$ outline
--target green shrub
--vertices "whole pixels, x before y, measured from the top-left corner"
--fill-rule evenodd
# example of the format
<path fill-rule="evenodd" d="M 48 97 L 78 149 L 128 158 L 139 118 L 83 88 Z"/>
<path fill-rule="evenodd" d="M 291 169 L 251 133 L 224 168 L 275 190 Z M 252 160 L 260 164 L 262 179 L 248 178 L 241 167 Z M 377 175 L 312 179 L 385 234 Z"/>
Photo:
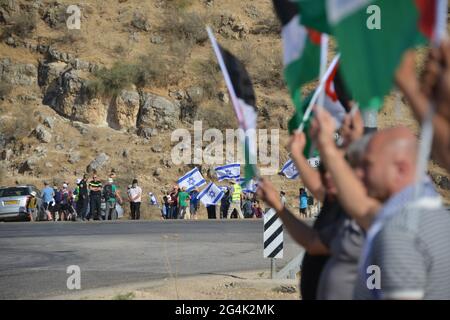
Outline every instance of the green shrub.
<path fill-rule="evenodd" d="M 207 60 L 199 60 L 195 61 L 193 67 L 194 71 L 198 77 L 196 83 L 203 88 L 205 97 L 211 99 L 216 97 L 220 85 L 222 80 L 222 76 L 218 64 L 215 59 L 211 54 Z"/>
<path fill-rule="evenodd" d="M 201 17 L 201 16 L 194 12 L 188 12 L 190 13 L 183 12 L 175 14 L 172 12 L 167 13 L 160 31 L 167 34 L 171 34 L 178 39 L 185 39 L 190 41 L 194 43 L 201 44 L 205 42 L 208 38 L 207 33 L 205 29 L 205 19 Z"/>
<path fill-rule="evenodd" d="M 2 38 L 8 37 L 14 35 L 15 35 L 21 38 L 26 38 L 30 37 L 36 28 L 37 21 L 35 15 L 30 13 L 23 13 L 13 19 L 11 24 L 9 27 L 5 28 L 2 34 Z"/>
<path fill-rule="evenodd" d="M 97 81 L 90 82 L 88 91 L 97 95 L 102 95 L 111 97 L 116 96 L 123 90 L 129 87 L 136 82 L 137 69 L 134 64 L 120 63 L 116 63 L 110 69 L 104 68 L 99 70 L 95 74 Z"/>

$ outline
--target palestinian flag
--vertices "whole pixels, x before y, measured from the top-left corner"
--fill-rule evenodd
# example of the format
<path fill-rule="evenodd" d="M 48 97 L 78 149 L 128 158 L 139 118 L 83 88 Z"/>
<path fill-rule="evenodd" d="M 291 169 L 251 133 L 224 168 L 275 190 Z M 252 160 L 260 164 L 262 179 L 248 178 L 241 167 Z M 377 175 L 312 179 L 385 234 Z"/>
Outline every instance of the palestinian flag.
<path fill-rule="evenodd" d="M 446 0 L 349 0 L 345 1 L 329 0 L 298 0 L 298 6 L 302 13 L 304 24 L 322 31 L 328 31 L 336 38 L 341 56 L 341 64 L 343 79 L 346 85 L 353 94 L 354 98 L 359 104 L 361 109 L 373 108 L 378 110 L 381 106 L 385 95 L 389 93 L 394 83 L 394 73 L 401 60 L 403 53 L 407 50 L 432 39 L 437 40 L 439 33 L 446 27 Z M 381 29 L 368 29 L 368 20 L 371 15 L 366 10 L 371 5 L 376 5 L 380 10 Z"/>
<path fill-rule="evenodd" d="M 304 84 L 317 78 L 319 74 L 320 64 L 320 48 L 321 34 L 315 30 L 306 28 L 302 24 L 302 18 L 299 13 L 297 5 L 289 0 L 273 0 L 273 4 L 278 17 L 282 25 L 281 33 L 283 46 L 284 77 L 292 99 L 297 110 L 301 107 L 301 86 Z"/>
<path fill-rule="evenodd" d="M 257 115 L 255 92 L 249 75 L 244 65 L 232 54 L 227 50 L 218 44 L 210 29 L 207 30 L 209 35 L 227 85 L 230 96 L 240 128 L 244 131 L 244 137 L 241 139 L 244 146 L 245 163 L 244 170 L 244 180 L 241 184 L 245 184 L 253 178 L 257 176 L 256 160 L 257 148 L 256 137 Z"/>
<path fill-rule="evenodd" d="M 341 79 L 339 68 L 339 63 L 336 63 L 327 76 L 324 83 L 325 98 L 323 107 L 332 115 L 336 123 L 336 127 L 339 129 L 343 122 L 345 116 L 351 109 L 349 102 L 352 98 L 346 90 Z M 310 151 L 312 143 L 309 134 L 310 123 L 313 118 L 313 113 L 311 113 L 305 120 L 303 116 L 307 108 L 315 94 L 311 93 L 305 100 L 302 105 L 300 111 L 295 113 L 288 123 L 288 128 L 290 135 L 299 128 L 300 124 L 304 121 L 304 132 L 306 136 L 305 157 L 309 158 L 311 156 Z M 314 153 L 312 155 L 316 156 L 318 154 Z"/>

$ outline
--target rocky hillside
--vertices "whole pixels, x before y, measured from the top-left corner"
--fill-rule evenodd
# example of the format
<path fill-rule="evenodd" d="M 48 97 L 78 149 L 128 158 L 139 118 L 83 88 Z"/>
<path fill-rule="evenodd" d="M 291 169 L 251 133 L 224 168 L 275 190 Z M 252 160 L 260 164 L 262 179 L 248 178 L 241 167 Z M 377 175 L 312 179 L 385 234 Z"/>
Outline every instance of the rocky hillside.
<path fill-rule="evenodd" d="M 170 140 L 174 128 L 185 128 L 192 132 L 194 120 L 203 120 L 203 129 L 216 128 L 223 131 L 236 125 L 223 82 L 206 35 L 204 24 L 210 25 L 223 45 L 231 50 L 247 65 L 256 89 L 259 114 L 259 128 L 280 129 L 280 165 L 286 160 L 287 121 L 293 110 L 282 80 L 281 44 L 279 36 L 279 26 L 269 1 L 159 0 L 146 1 L 128 0 L 99 1 L 94 0 L 75 3 L 80 10 L 80 30 L 70 30 L 66 22 L 72 18 L 66 11 L 72 1 L 16 0 L 0 0 L 0 184 L 21 183 L 34 183 L 39 186 L 44 179 L 58 183 L 64 180 L 71 182 L 88 170 L 96 169 L 103 178 L 114 167 L 122 188 L 134 177 L 140 179 L 145 190 L 159 193 L 169 188 L 180 175 L 190 169 L 193 165 L 177 166 L 172 163 L 170 153 L 175 143 Z M 402 115 L 394 118 L 393 99 L 389 99 L 380 120 L 380 126 L 390 126 L 396 121 L 415 127 L 405 106 L 401 105 Z M 433 176 L 444 194 L 448 196 L 449 181 L 444 171 L 432 165 Z M 274 181 L 289 193 L 293 203 L 298 184 L 275 176 Z M 201 166 L 203 173 L 209 175 L 211 166 Z"/>

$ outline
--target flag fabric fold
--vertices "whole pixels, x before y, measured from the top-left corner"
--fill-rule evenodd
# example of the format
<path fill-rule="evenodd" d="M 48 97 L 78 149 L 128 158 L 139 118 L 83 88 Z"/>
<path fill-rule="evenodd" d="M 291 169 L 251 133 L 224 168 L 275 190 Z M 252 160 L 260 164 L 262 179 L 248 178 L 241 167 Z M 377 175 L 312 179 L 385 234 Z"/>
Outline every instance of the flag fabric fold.
<path fill-rule="evenodd" d="M 229 92 L 231 101 L 240 127 L 244 132 L 244 136 L 241 142 L 243 144 L 245 160 L 244 170 L 246 182 L 258 175 L 256 164 L 257 145 L 256 140 L 257 113 L 255 92 L 249 75 L 243 63 L 227 50 L 218 44 L 210 28 L 206 28 L 217 58 Z"/>
<path fill-rule="evenodd" d="M 344 1 L 332 0 L 297 0 L 298 9 L 302 12 L 302 23 L 310 27 L 314 27 L 322 31 L 326 31 L 335 37 L 341 56 L 341 65 L 343 80 L 362 110 L 372 109 L 379 110 L 382 105 L 384 97 L 393 88 L 395 71 L 400 62 L 405 51 L 439 37 L 439 31 L 445 23 L 446 15 L 438 12 L 438 8 L 442 8 L 442 2 L 447 0 L 348 0 Z M 376 5 L 380 13 L 380 30 L 369 26 L 368 20 L 370 16 L 367 12 L 367 8 L 372 5 Z"/>
<path fill-rule="evenodd" d="M 196 166 L 195 168 L 191 170 L 183 176 L 179 178 L 177 182 L 180 188 L 186 187 L 186 192 L 190 192 L 191 191 L 195 188 L 199 187 L 205 184 L 206 182 L 202 175 L 198 169 Z"/>
<path fill-rule="evenodd" d="M 228 164 L 223 166 L 215 167 L 215 172 L 217 176 L 219 182 L 224 180 L 227 179 L 239 179 L 240 177 L 240 164 L 238 163 L 234 163 L 232 164 Z"/>
<path fill-rule="evenodd" d="M 299 173 L 292 159 L 288 159 L 285 164 L 281 167 L 280 173 L 284 175 L 286 178 L 291 179 L 296 179 L 299 175 Z M 307 160 L 310 166 L 314 168 L 318 167 L 320 163 L 320 157 L 312 157 Z"/>
<path fill-rule="evenodd" d="M 205 206 L 208 205 L 217 205 L 219 201 L 220 201 L 224 194 L 224 191 L 219 187 L 212 182 L 211 182 L 198 194 L 197 199 L 201 201 Z"/>
<path fill-rule="evenodd" d="M 273 0 L 273 5 L 282 26 L 281 35 L 282 39 L 283 51 L 284 77 L 293 102 L 296 108 L 301 108 L 301 88 L 304 84 L 317 78 L 320 67 L 320 44 L 321 34 L 313 29 L 302 26 L 302 17 L 299 13 L 297 5 L 289 0 Z"/>

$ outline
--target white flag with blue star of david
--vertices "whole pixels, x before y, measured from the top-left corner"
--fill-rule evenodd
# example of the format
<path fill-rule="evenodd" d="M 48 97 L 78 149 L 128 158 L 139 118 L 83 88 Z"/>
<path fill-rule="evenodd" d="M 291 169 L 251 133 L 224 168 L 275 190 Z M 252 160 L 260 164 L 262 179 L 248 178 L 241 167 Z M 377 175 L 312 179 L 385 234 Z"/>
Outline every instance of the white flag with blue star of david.
<path fill-rule="evenodd" d="M 222 166 L 217 167 L 216 166 L 215 171 L 219 182 L 220 181 L 227 179 L 236 179 L 240 178 L 240 164 L 238 163 L 232 163 L 234 164 L 229 164 Z"/>
<path fill-rule="evenodd" d="M 191 192 L 194 188 L 199 187 L 205 184 L 206 182 L 197 167 L 196 167 L 190 171 L 180 178 L 177 182 L 180 188 L 186 187 L 186 192 Z"/>
<path fill-rule="evenodd" d="M 289 159 L 283 166 L 281 170 L 281 173 L 285 175 L 288 179 L 293 179 L 297 178 L 299 174 L 297 169 L 292 159 Z"/>
<path fill-rule="evenodd" d="M 199 199 L 205 206 L 208 205 L 215 205 L 220 201 L 224 194 L 224 191 L 219 187 L 214 184 L 214 183 L 210 182 L 205 189 L 204 189 L 198 194 L 197 199 Z"/>
<path fill-rule="evenodd" d="M 283 166 L 281 170 L 281 173 L 285 175 L 288 179 L 293 179 L 297 178 L 299 174 L 297 169 L 292 159 L 289 159 Z M 307 160 L 310 166 L 314 168 L 318 167 L 320 163 L 320 157 L 312 157 Z"/>

